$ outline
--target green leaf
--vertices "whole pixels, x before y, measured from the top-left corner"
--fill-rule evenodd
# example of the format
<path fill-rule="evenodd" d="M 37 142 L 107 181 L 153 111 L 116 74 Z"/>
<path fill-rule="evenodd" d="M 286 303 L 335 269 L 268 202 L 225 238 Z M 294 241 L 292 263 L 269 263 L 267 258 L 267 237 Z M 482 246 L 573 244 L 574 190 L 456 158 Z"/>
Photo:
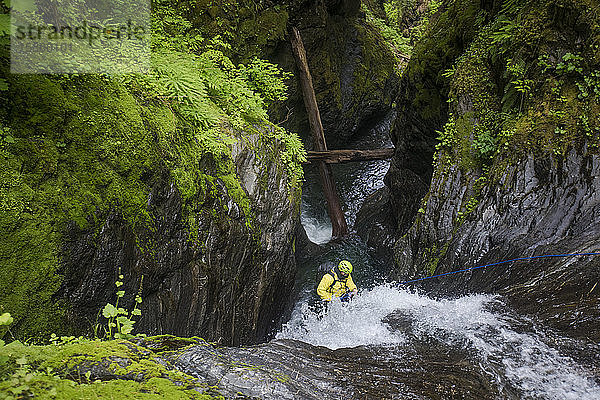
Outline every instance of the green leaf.
<path fill-rule="evenodd" d="M 11 28 L 10 23 L 10 15 L 8 14 L 0 14 L 0 34 L 7 35 L 11 34 L 10 33 Z"/>
<path fill-rule="evenodd" d="M 118 312 L 117 308 L 111 304 L 109 303 L 107 303 L 104 308 L 102 312 L 102 313 L 105 318 L 112 318 L 117 316 Z"/>
<path fill-rule="evenodd" d="M 137 309 L 133 309 L 135 310 L 132 310 L 131 314 L 133 315 L 140 316 L 141 314 L 141 310 Z"/>
<path fill-rule="evenodd" d="M 2 313 L 4 314 L 0 315 L 0 326 L 3 325 L 7 326 L 12 324 L 14 320 L 10 313 Z"/>
<path fill-rule="evenodd" d="M 16 363 L 21 366 L 22 366 L 27 364 L 27 360 L 25 356 L 23 356 L 21 357 L 17 359 L 16 358 Z"/>
<path fill-rule="evenodd" d="M 118 291 L 116 294 L 118 295 L 116 296 L 120 298 L 124 296 L 125 292 L 126 291 Z"/>
<path fill-rule="evenodd" d="M 132 332 L 133 330 L 133 326 L 135 322 L 128 318 L 124 316 L 122 316 L 117 318 L 117 322 L 119 323 L 120 327 L 120 333 L 126 335 Z"/>

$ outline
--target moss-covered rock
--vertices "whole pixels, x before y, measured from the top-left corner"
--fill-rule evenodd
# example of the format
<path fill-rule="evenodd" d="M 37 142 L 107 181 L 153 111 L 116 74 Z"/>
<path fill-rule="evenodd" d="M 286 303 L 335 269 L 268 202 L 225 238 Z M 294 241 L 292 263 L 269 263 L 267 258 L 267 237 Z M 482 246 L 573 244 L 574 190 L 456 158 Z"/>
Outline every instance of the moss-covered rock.
<path fill-rule="evenodd" d="M 6 75 L 8 89 L 0 92 L 2 127 L 0 169 L 3 178 L 0 241 L 0 306 L 16 318 L 14 331 L 20 338 L 70 330 L 92 330 L 101 307 L 114 299 L 119 266 L 125 278 L 125 306 L 131 305 L 138 290 L 145 299 L 138 327 L 154 333 L 173 332 L 188 335 L 203 333 L 206 337 L 228 343 L 261 340 L 276 324 L 294 275 L 293 238 L 299 210 L 302 146 L 298 139 L 267 122 L 263 96 L 249 84 L 248 69 L 223 66 L 229 60 L 216 50 L 199 57 L 164 49 L 156 55 L 158 78 L 136 77 Z M 209 91 L 211 100 L 170 93 L 161 82 L 190 77 L 198 92 Z"/>
<path fill-rule="evenodd" d="M 24 345 L 19 342 L 14 342 L 6 346 L 0 347 L 0 395 L 13 396 L 10 398 L 72 399 L 111 398 L 128 399 L 193 399 L 204 400 L 224 398 L 215 387 L 211 387 L 198 381 L 193 377 L 177 370 L 167 361 L 161 357 L 161 351 L 126 341 L 91 341 L 72 338 L 55 339 L 55 344 L 42 346 L 36 345 Z M 187 345 L 206 343 L 199 339 L 187 341 Z"/>
<path fill-rule="evenodd" d="M 397 121 L 396 139 L 398 148 L 416 148 L 415 143 L 428 143 L 426 155 L 436 154 L 433 169 L 419 158 L 394 159 L 413 173 L 430 170 L 432 180 L 423 179 L 428 191 L 421 202 L 417 199 L 410 204 L 416 218 L 410 229 L 396 244 L 395 253 L 399 276 L 405 277 L 441 273 L 496 261 L 533 255 L 587 252 L 598 247 L 600 233 L 595 227 L 599 194 L 593 177 L 598 164 L 600 86 L 596 79 L 600 69 L 597 39 L 599 32 L 598 5 L 585 1 L 491 2 L 486 6 L 458 0 L 445 2 L 444 14 L 468 4 L 471 10 L 465 18 L 445 19 L 443 14 L 420 45 L 424 51 L 415 53 L 408 71 L 431 71 L 411 82 L 407 81 L 400 103 L 411 102 L 422 114 Z M 572 333 L 596 337 L 600 333 L 589 323 L 597 314 L 598 296 L 590 292 L 599 275 L 598 262 L 593 259 L 550 258 L 529 264 L 510 264 L 431 283 L 451 291 L 482 290 L 506 293 L 514 305 Z M 437 32 L 455 32 L 462 46 L 452 46 L 453 62 L 432 62 L 429 54 L 439 47 L 432 42 Z M 448 106 L 419 107 L 419 93 L 425 93 L 427 87 L 433 87 L 439 99 L 429 106 L 448 102 Z M 401 186 L 392 187 L 398 214 L 406 213 Z M 579 313 L 571 312 L 566 305 L 581 298 Z M 464 25 L 470 18 L 474 23 Z"/>
<path fill-rule="evenodd" d="M 478 1 L 463 0 L 443 2 L 437 13 L 431 16 L 431 20 L 423 37 L 414 47 L 413 54 L 400 83 L 399 93 L 396 102 L 398 115 L 392 133 L 392 139 L 397 150 L 385 180 L 392 194 L 391 199 L 398 227 L 398 234 L 404 234 L 413 222 L 419 208 L 418 202 L 426 193 L 433 170 L 432 162 L 437 136 L 436 130 L 440 130 L 446 121 L 448 110 L 447 98 L 449 89 L 443 74 L 445 70 L 450 68 L 476 33 L 478 28 L 487 18 L 487 12 Z"/>
<path fill-rule="evenodd" d="M 335 6 L 327 2 L 298 6 L 291 15 L 289 24 L 299 28 L 306 50 L 310 69 L 327 141 L 333 147 L 341 146 L 347 139 L 389 112 L 395 96 L 399 75 L 396 57 L 382 35 L 380 29 L 367 19 L 365 13 L 360 10 L 360 2 L 337 1 L 344 4 Z M 286 125 L 294 132 L 308 132 L 308 122 L 300 89 L 299 82 L 290 87 L 290 97 L 287 103 L 277 106 L 273 112 L 281 120 L 286 119 Z M 295 63 L 287 43 L 282 43 L 271 57 L 286 70 L 296 71 Z"/>

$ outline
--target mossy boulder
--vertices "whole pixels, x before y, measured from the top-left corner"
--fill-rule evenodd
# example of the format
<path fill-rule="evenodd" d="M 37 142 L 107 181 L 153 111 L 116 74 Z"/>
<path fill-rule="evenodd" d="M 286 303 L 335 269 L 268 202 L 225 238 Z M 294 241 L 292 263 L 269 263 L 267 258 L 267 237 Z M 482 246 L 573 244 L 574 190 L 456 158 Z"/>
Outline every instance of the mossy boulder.
<path fill-rule="evenodd" d="M 107 341 L 92 341 L 70 337 L 56 338 L 51 345 L 25 345 L 19 342 L 13 342 L 0 348 L 0 392 L 12 398 L 73 399 L 106 398 L 133 399 L 188 399 L 207 400 L 224 398 L 217 388 L 200 382 L 192 376 L 175 369 L 173 365 L 160 356 L 164 353 L 173 349 L 159 349 L 153 344 L 159 341 L 174 342 L 176 338 L 149 338 L 138 343 L 123 340 Z M 209 345 L 201 339 L 179 339 L 177 348 L 193 345 Z"/>

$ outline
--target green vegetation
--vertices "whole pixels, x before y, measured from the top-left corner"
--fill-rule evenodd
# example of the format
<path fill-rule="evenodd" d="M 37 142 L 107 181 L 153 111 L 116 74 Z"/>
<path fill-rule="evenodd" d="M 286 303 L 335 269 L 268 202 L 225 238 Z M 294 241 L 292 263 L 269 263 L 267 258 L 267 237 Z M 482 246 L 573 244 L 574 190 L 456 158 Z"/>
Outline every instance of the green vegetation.
<path fill-rule="evenodd" d="M 107 303 L 102 310 L 102 316 L 108 320 L 106 327 L 100 324 L 95 327 L 96 338 L 101 328 L 105 337 L 119 339 L 129 339 L 133 338 L 132 333 L 135 322 L 134 318 L 141 316 L 141 310 L 138 308 L 142 302 L 141 291 L 142 293 L 143 276 L 142 274 L 140 288 L 135 298 L 134 308 L 129 312 L 125 309 L 119 306 L 119 302 L 125 295 L 125 290 L 119 290 L 116 293 L 117 299 L 115 305 L 111 303 Z M 118 279 L 115 283 L 118 290 L 123 285 L 123 277 L 119 267 L 119 272 Z M 114 334 L 112 329 L 115 329 Z"/>
<path fill-rule="evenodd" d="M 369 1 L 363 1 L 362 8 L 366 15 L 368 22 L 378 29 L 395 56 L 397 64 L 402 68 L 406 63 L 412 54 L 414 45 L 422 39 L 430 23 L 430 21 L 438 12 L 442 4 L 442 0 L 435 0 L 427 2 L 423 10 L 420 9 L 418 0 L 386 0 L 382 2 L 384 12 L 377 16 L 373 11 L 374 5 Z"/>
<path fill-rule="evenodd" d="M 487 24 L 481 27 L 477 37 L 444 76 L 450 80 L 449 101 L 452 110 L 464 109 L 463 103 L 473 103 L 468 111 L 454 112 L 441 135 L 438 150 L 446 149 L 453 160 L 460 159 L 461 165 L 471 168 L 494 164 L 507 157 L 516 158 L 529 151 L 550 152 L 556 155 L 565 154 L 567 150 L 588 143 L 588 149 L 598 146 L 597 132 L 600 128 L 600 119 L 592 117 L 600 108 L 599 86 L 598 45 L 592 40 L 578 44 L 577 32 L 565 31 L 560 18 L 567 17 L 585 22 L 583 35 L 599 36 L 597 10 L 584 2 L 566 1 L 563 8 L 556 9 L 553 2 L 541 2 L 534 5 L 516 1 L 505 1 L 498 15 Z M 567 39 L 558 44 L 555 39 L 557 31 L 566 36 L 572 33 L 571 44 Z M 576 48 L 577 52 L 565 51 L 564 48 Z M 448 138 L 453 138 L 457 143 L 452 146 Z"/>
<path fill-rule="evenodd" d="M 431 24 L 422 40 L 418 43 L 406 73 L 409 79 L 415 79 L 416 95 L 413 105 L 419 108 L 424 119 L 430 121 L 447 117 L 445 125 L 437 132 L 438 142 L 436 147 L 434 181 L 439 182 L 457 166 L 461 169 L 461 179 L 466 188 L 462 203 L 454 219 L 454 233 L 477 208 L 482 194 L 498 183 L 508 167 L 520 162 L 529 155 L 554 158 L 559 161 L 570 151 L 589 154 L 597 153 L 600 145 L 600 54 L 598 42 L 600 38 L 600 8 L 597 3 L 585 0 L 544 1 L 534 2 L 507 0 L 499 2 L 493 7 L 482 7 L 479 1 L 449 0 L 444 2 L 439 15 Z M 438 244 L 424 251 L 425 269 L 431 270 L 443 254 Z"/>
<path fill-rule="evenodd" d="M 289 16 L 287 8 L 296 4 L 296 0 L 276 5 L 269 1 L 239 0 L 204 0 L 196 2 L 184 2 L 177 0 L 157 0 L 152 2 L 153 12 L 153 23 L 155 31 L 155 42 L 166 48 L 179 51 L 198 53 L 207 47 L 207 41 L 218 39 L 220 43 L 219 50 L 236 63 L 248 64 L 256 57 L 264 56 L 281 40 L 285 38 Z"/>
<path fill-rule="evenodd" d="M 470 42 L 476 35 L 480 26 L 485 21 L 486 15 L 480 8 L 480 1 L 472 0 L 454 0 L 443 2 L 435 14 L 430 17 L 423 31 L 421 39 L 415 43 L 410 62 L 405 72 L 405 77 L 415 92 L 411 97 L 411 104 L 405 106 L 411 110 L 399 110 L 400 113 L 417 110 L 422 119 L 427 122 L 433 121 L 437 124 L 447 118 L 448 81 L 447 74 L 463 51 L 465 44 Z"/>
<path fill-rule="evenodd" d="M 380 31 L 387 44 L 389 45 L 396 59 L 397 65 L 402 65 L 403 59 L 404 59 L 410 56 L 412 48 L 408 37 L 403 36 L 400 30 L 400 26 L 395 13 L 392 13 L 392 16 L 386 12 L 386 19 L 378 18 L 368 7 L 363 4 L 363 10 L 366 14 L 367 20 L 369 22 Z M 384 6 L 390 4 L 384 2 Z M 387 6 L 386 11 L 390 9 Z"/>
<path fill-rule="evenodd" d="M 27 345 L 15 340 L 7 345 L 0 345 L 0 399 L 6 400 L 29 398 L 52 399 L 96 399 L 100 398 L 123 399 L 196 399 L 201 400 L 224 399 L 215 388 L 200 384 L 195 378 L 175 369 L 163 359 L 159 359 L 163 351 L 123 340 L 100 341 L 69 337 L 54 338 L 51 345 Z M 179 340 L 182 345 L 205 344 L 201 339 Z M 152 343 L 153 338 L 148 338 L 145 343 Z"/>
<path fill-rule="evenodd" d="M 66 306 L 53 298 L 61 283 L 60 260 L 64 232 L 70 229 L 98 230 L 109 211 L 121 215 L 135 234 L 141 229 L 153 231 L 156 214 L 147 206 L 152 187 L 173 182 L 178 189 L 191 240 L 199 243 L 198 214 L 209 212 L 225 220 L 228 199 L 222 198 L 218 188 L 224 185 L 228 196 L 241 207 L 248 230 L 254 231 L 252 204 L 239 181 L 231 151 L 233 143 L 241 142 L 248 146 L 277 149 L 264 155 L 282 161 L 290 197 L 298 196 L 302 177 L 303 146 L 297 136 L 269 123 L 266 111 L 269 105 L 284 98 L 286 75 L 266 61 L 251 56 L 246 64 L 235 65 L 227 55 L 230 46 L 218 37 L 204 38 L 187 16 L 191 10 L 173 6 L 172 1 L 157 1 L 153 9 L 153 72 L 147 76 L 135 75 L 112 77 L 97 75 L 12 75 L 8 73 L 8 49 L 4 35 L 0 54 L 3 80 L 0 86 L 0 182 L 0 310 L 9 311 L 15 319 L 14 332 L 17 337 L 45 336 L 61 327 Z M 138 246 L 149 253 L 153 246 L 138 237 Z"/>

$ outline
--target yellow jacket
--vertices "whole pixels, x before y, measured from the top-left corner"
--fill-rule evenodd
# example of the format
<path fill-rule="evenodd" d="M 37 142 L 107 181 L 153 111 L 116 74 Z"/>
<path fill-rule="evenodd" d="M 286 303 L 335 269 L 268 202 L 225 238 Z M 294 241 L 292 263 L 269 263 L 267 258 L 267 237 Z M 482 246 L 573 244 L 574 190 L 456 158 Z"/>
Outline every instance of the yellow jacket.
<path fill-rule="evenodd" d="M 339 280 L 337 275 L 334 271 L 330 271 L 324 275 L 319 284 L 317 289 L 317 293 L 321 299 L 327 301 L 331 301 L 333 296 L 340 297 L 346 293 L 352 291 L 357 290 L 357 286 L 353 282 L 351 275 L 350 275 L 344 280 Z"/>

